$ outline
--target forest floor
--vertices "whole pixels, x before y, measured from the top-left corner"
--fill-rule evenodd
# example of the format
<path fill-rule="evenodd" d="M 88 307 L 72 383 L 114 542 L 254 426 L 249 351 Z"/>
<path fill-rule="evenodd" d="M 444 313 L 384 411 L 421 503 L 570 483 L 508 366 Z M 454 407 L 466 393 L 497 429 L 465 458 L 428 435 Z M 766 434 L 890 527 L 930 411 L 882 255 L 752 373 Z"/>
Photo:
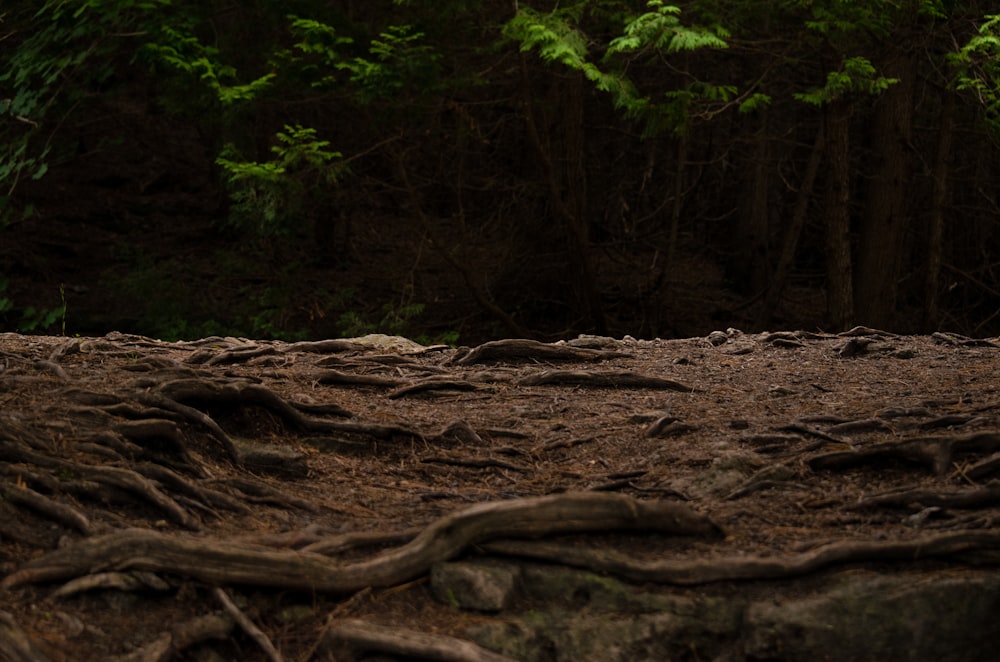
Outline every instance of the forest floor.
<path fill-rule="evenodd" d="M 218 337 L 174 344 L 116 332 L 96 339 L 0 334 L 0 658 L 15 660 L 334 660 L 378 651 L 392 659 L 718 659 L 887 658 L 885 649 L 905 640 L 911 659 L 995 659 L 1000 645 L 996 622 L 1000 551 L 1000 339 L 974 340 L 950 334 L 902 337 L 860 327 L 844 334 L 722 332 L 677 341 L 584 337 L 568 342 L 498 341 L 471 348 L 425 347 L 391 335 L 296 343 Z M 850 602 L 843 631 L 769 617 L 780 604 L 812 605 L 830 585 L 859 577 L 870 587 L 901 579 L 908 585 L 962 587 L 957 607 L 936 599 L 937 621 L 914 613 L 904 623 Z M 574 568 L 573 589 L 540 594 L 541 584 Z M 445 577 L 447 569 L 468 571 L 475 588 L 467 595 Z M 708 603 L 731 607 L 715 625 L 707 625 Z M 700 631 L 677 625 L 684 609 L 700 617 Z M 841 636 L 844 655 L 816 649 Z M 667 600 L 672 619 L 648 620 Z M 643 632 L 602 629 L 642 621 Z M 589 624 L 589 634 L 569 634 L 573 625 Z"/>

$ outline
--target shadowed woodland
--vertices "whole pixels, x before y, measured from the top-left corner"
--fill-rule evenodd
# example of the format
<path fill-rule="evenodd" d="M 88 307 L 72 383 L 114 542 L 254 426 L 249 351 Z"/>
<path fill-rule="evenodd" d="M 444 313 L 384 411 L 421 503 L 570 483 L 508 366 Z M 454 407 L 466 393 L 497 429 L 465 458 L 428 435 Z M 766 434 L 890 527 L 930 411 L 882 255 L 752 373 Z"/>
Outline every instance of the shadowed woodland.
<path fill-rule="evenodd" d="M 844 330 L 858 323 L 908 333 L 947 329 L 982 338 L 1000 330 L 1000 193 L 997 146 L 1000 106 L 1000 20 L 984 2 L 689 2 L 614 0 L 561 3 L 496 1 L 218 2 L 94 0 L 12 2 L 0 8 L 0 329 L 95 334 L 115 329 L 170 339 L 225 335 L 296 340 L 387 332 L 451 344 L 505 337 L 562 338 L 582 333 L 684 338 L 720 327 Z"/>

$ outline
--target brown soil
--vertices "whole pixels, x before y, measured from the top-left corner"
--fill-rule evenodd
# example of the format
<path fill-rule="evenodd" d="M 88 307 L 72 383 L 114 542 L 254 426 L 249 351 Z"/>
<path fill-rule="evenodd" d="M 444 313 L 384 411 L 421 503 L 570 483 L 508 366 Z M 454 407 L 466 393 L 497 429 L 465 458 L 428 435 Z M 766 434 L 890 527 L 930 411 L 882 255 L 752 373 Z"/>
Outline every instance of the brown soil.
<path fill-rule="evenodd" d="M 705 338 L 642 341 L 586 337 L 556 345 L 502 340 L 473 349 L 425 348 L 388 336 L 294 344 L 225 338 L 175 344 L 115 333 L 99 339 L 0 335 L 0 449 L 2 572 L 0 651 L 26 650 L 24 659 L 183 659 L 211 648 L 225 659 L 266 660 L 269 644 L 287 660 L 334 659 L 338 652 L 325 635 L 347 619 L 460 637 L 468 625 L 497 617 L 456 610 L 433 600 L 426 580 L 431 563 L 460 556 L 531 558 L 586 567 L 632 581 L 727 595 L 771 581 L 852 567 L 949 569 L 972 563 L 997 564 L 1000 454 L 1000 353 L 998 343 L 942 334 L 924 337 L 895 336 L 864 328 L 836 336 L 798 332 L 747 335 L 731 329 Z M 562 493 L 566 500 L 523 500 Z"/>

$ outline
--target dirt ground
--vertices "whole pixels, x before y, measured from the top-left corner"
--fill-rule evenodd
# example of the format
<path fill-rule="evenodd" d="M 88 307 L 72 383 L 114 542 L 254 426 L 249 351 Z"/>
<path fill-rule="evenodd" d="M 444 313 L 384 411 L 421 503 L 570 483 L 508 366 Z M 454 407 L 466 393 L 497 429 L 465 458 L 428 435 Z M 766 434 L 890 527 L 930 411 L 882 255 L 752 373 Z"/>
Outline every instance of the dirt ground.
<path fill-rule="evenodd" d="M 641 586 L 682 586 L 689 592 L 728 596 L 797 578 L 871 567 L 890 574 L 918 569 L 946 573 L 971 567 L 995 571 L 1000 559 L 1000 339 L 976 340 L 949 334 L 915 337 L 859 328 L 840 335 L 797 332 L 745 334 L 733 329 L 682 340 L 582 337 L 569 342 L 497 341 L 473 348 L 425 347 L 389 335 L 293 344 L 222 337 L 173 344 L 115 332 L 99 339 L 0 335 L 0 570 L 0 659 L 346 660 L 348 648 L 435 659 L 511 659 L 478 647 L 455 653 L 470 626 L 508 619 L 506 614 L 463 610 L 434 598 L 428 577 L 436 563 L 458 558 L 523 560 L 583 568 Z M 390 632 L 423 632 L 405 651 L 389 646 Z M 419 651 L 418 641 L 455 652 L 453 658 Z"/>

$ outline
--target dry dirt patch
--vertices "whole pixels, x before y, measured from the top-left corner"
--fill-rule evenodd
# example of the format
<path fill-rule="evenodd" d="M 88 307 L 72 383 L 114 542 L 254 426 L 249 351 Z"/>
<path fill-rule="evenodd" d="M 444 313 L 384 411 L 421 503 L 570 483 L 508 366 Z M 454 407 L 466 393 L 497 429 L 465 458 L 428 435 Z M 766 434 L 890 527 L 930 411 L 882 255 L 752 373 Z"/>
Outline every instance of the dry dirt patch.
<path fill-rule="evenodd" d="M 15 659 L 339 659 L 366 651 L 431 659 L 579 659 L 580 651 L 596 651 L 594 659 L 654 659 L 665 654 L 693 659 L 792 659 L 828 645 L 809 622 L 791 623 L 811 610 L 829 620 L 814 596 L 830 596 L 842 610 L 892 609 L 910 584 L 930 581 L 933 596 L 967 595 L 962 613 L 979 638 L 943 627 L 917 655 L 950 646 L 955 659 L 988 658 L 997 638 L 974 617 L 995 621 L 1000 535 L 996 520 L 1000 498 L 1000 352 L 997 343 L 945 334 L 907 338 L 860 327 L 844 334 L 715 332 L 706 338 L 665 341 L 584 337 L 556 345 L 516 339 L 467 348 L 428 347 L 386 336 L 288 344 L 223 337 L 171 344 L 119 333 L 93 339 L 0 335 L 0 464 L 3 589 L 0 595 L 0 657 Z M 858 572 L 874 590 L 859 596 L 849 580 Z M 872 645 L 895 646 L 899 626 Z M 830 628 L 857 629 L 849 619 Z"/>

